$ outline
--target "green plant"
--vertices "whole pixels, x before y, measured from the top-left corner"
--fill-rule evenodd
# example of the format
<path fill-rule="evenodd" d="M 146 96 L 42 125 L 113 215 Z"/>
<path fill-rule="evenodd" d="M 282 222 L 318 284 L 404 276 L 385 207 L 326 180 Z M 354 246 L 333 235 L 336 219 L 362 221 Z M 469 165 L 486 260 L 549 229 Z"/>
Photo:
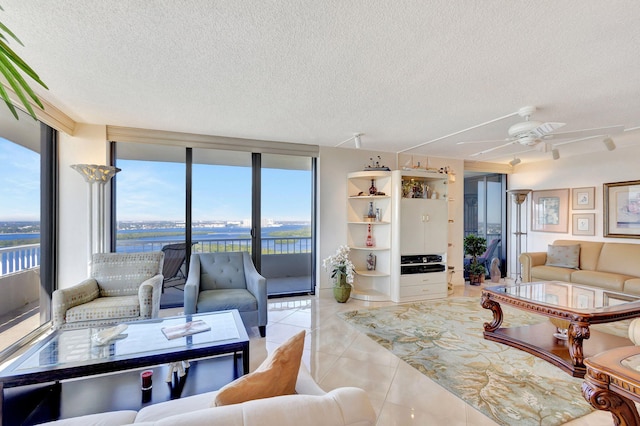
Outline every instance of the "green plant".
<path fill-rule="evenodd" d="M 474 234 L 470 234 L 464 238 L 464 249 L 465 255 L 469 255 L 472 257 L 470 263 L 467 267 L 471 283 L 475 281 L 475 277 L 482 276 L 486 273 L 484 265 L 478 262 L 478 256 L 485 252 L 487 248 L 486 239 L 478 236 Z"/>
<path fill-rule="evenodd" d="M 20 70 L 41 86 L 48 90 L 48 88 L 41 80 L 34 70 L 21 59 L 8 45 L 10 38 L 22 45 L 22 43 L 12 31 L 2 23 L 0 21 L 0 71 L 31 116 L 37 120 L 37 117 L 27 97 L 27 94 L 41 109 L 45 109 L 38 97 L 30 87 L 19 71 Z M 16 119 L 19 119 L 17 112 L 4 86 L 0 83 L 0 95 Z M 4 10 L 0 5 L 0 10 Z"/>

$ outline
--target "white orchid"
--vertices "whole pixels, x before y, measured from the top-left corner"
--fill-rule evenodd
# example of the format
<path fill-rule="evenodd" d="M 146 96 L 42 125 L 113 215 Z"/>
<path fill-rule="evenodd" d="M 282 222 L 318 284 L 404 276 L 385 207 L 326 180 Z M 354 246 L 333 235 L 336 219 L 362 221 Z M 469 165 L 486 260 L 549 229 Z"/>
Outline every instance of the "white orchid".
<path fill-rule="evenodd" d="M 346 275 L 346 282 L 351 285 L 353 284 L 355 267 L 348 257 L 350 249 L 345 245 L 340 245 L 335 254 L 324 259 L 323 262 L 323 269 L 332 271 L 331 278 L 337 279 L 342 275 Z"/>

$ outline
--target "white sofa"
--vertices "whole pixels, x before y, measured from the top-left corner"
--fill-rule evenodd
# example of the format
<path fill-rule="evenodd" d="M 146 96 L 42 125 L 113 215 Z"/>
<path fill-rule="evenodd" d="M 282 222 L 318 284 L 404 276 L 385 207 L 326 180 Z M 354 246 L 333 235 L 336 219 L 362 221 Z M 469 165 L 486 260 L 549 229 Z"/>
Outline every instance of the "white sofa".
<path fill-rule="evenodd" d="M 350 387 L 339 388 L 325 393 L 313 380 L 305 366 L 301 365 L 296 384 L 296 394 L 255 400 L 238 404 L 215 407 L 211 406 L 218 391 L 173 400 L 145 407 L 139 411 L 118 411 L 89 415 L 46 423 L 47 425 L 64 426 L 116 426 L 133 424 L 138 426 L 157 425 L 175 426 L 180 425 L 202 425 L 249 426 L 253 425 L 268 426 L 337 426 L 341 425 L 362 426 L 373 426 L 376 421 L 376 416 L 367 395 L 362 389 Z"/>

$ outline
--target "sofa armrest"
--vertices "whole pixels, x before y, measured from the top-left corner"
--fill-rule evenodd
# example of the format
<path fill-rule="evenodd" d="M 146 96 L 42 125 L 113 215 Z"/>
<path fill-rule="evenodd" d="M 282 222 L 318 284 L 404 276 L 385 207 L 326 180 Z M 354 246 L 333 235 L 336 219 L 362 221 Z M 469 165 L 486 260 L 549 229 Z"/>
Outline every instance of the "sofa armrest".
<path fill-rule="evenodd" d="M 531 282 L 531 269 L 532 267 L 544 265 L 546 262 L 547 252 L 530 252 L 528 253 L 522 253 L 519 260 L 521 264 L 522 269 L 521 273 L 523 282 Z"/>
<path fill-rule="evenodd" d="M 140 306 L 140 316 L 146 319 L 159 317 L 160 301 L 164 277 L 160 274 L 158 274 L 144 281 L 140 286 L 138 290 L 138 295 Z"/>
<path fill-rule="evenodd" d="M 200 285 L 200 261 L 198 255 L 192 255 L 190 259 L 190 264 L 188 270 L 188 276 L 184 288 L 184 314 L 186 315 L 195 314 Z"/>
<path fill-rule="evenodd" d="M 315 381 L 308 370 L 304 363 L 301 362 L 296 383 L 295 388 L 297 394 L 316 395 L 323 395 L 326 393 Z"/>
<path fill-rule="evenodd" d="M 95 279 L 89 278 L 74 286 L 67 288 L 55 290 L 52 295 L 52 320 L 54 329 L 58 329 L 64 325 L 66 321 L 66 313 L 68 309 L 91 301 L 99 297 L 99 288 Z"/>
<path fill-rule="evenodd" d="M 258 324 L 261 326 L 267 326 L 267 313 L 268 309 L 267 292 L 266 278 L 258 273 L 249 255 L 247 252 L 243 252 L 243 261 L 247 290 L 256 298 L 258 306 Z"/>

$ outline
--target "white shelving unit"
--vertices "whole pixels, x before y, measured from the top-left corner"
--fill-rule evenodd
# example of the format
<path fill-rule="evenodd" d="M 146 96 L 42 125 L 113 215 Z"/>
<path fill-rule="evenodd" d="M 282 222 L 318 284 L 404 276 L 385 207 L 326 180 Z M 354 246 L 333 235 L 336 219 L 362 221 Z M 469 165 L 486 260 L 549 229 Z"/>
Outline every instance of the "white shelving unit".
<path fill-rule="evenodd" d="M 363 171 L 349 173 L 347 179 L 348 191 L 347 222 L 347 243 L 351 250 L 350 257 L 356 268 L 356 274 L 354 280 L 354 288 L 350 296 L 356 299 L 372 301 L 386 301 L 391 300 L 391 276 L 390 272 L 391 230 L 392 213 L 391 204 L 391 193 L 392 189 L 391 172 L 387 171 Z M 380 208 L 380 220 L 376 221 L 367 217 L 371 202 L 374 210 Z M 376 258 L 374 271 L 367 269 L 367 259 L 370 253 Z M 366 246 L 367 234 L 370 225 L 374 246 Z M 385 195 L 370 195 L 369 190 L 373 181 L 378 192 Z"/>
<path fill-rule="evenodd" d="M 448 175 L 421 170 L 399 171 L 366 171 L 349 173 L 347 177 L 348 192 L 347 233 L 347 243 L 351 250 L 350 257 L 356 268 L 352 297 L 360 300 L 400 302 L 447 297 L 447 273 L 446 264 L 448 244 Z M 443 267 L 442 271 L 412 274 L 402 274 L 401 256 L 430 255 L 429 261 L 424 264 L 427 269 Z M 377 221 L 367 217 L 371 202 L 374 211 L 380 208 L 380 217 Z M 367 269 L 367 259 L 370 254 L 376 257 L 375 270 Z M 374 242 L 373 246 L 366 246 L 369 225 Z M 370 195 L 369 190 L 373 182 L 378 195 Z M 440 261 L 432 261 L 433 256 L 439 256 Z"/>
<path fill-rule="evenodd" d="M 445 298 L 447 293 L 448 209 L 448 175 L 421 170 L 398 170 L 392 172 L 392 211 L 395 219 L 392 224 L 391 263 L 391 299 L 395 302 L 403 302 L 428 299 Z M 413 263 L 412 266 L 423 266 L 427 269 L 432 268 L 442 268 L 442 271 L 408 274 L 402 274 L 402 256 L 429 256 L 429 261 Z M 440 257 L 439 261 L 434 261 L 431 257 Z"/>

